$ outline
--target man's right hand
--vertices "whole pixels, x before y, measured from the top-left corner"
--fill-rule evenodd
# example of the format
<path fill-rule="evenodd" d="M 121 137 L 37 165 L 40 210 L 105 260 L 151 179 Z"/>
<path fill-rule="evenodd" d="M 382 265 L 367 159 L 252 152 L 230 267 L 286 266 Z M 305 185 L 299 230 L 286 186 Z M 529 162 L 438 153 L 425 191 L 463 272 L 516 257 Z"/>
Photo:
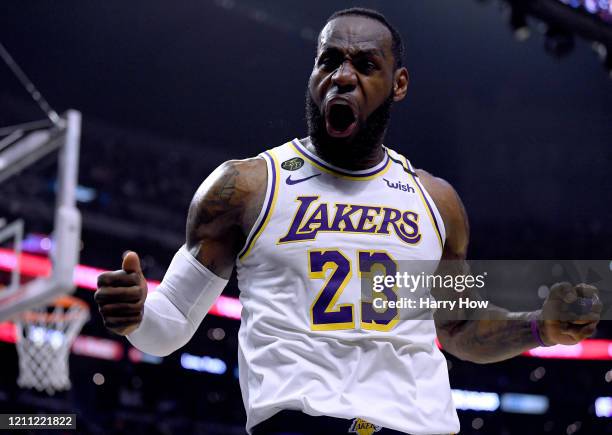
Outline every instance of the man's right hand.
<path fill-rule="evenodd" d="M 139 257 L 135 252 L 130 251 L 124 257 L 121 270 L 102 273 L 98 278 L 98 287 L 94 297 L 102 316 L 105 327 L 116 334 L 127 335 L 137 329 L 142 320 L 147 292 L 147 284 L 141 269 Z"/>

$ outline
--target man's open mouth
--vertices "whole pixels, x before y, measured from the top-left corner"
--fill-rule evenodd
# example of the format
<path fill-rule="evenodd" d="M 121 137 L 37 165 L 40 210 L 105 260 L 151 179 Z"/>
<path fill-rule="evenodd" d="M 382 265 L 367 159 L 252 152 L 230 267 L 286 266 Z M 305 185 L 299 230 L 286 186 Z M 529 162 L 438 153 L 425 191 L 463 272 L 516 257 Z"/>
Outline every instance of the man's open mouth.
<path fill-rule="evenodd" d="M 351 106 L 343 101 L 335 101 L 328 104 L 325 115 L 326 127 L 328 134 L 333 137 L 347 137 L 353 134 L 357 126 L 357 118 Z"/>

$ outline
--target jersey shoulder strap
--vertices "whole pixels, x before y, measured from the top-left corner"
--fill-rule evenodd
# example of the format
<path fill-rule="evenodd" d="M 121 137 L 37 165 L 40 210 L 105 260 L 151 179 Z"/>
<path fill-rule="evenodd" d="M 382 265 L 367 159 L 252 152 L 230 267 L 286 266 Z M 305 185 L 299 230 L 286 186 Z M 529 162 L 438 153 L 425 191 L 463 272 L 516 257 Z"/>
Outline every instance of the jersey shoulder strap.
<path fill-rule="evenodd" d="M 419 194 L 424 204 L 428 214 L 439 238 L 440 243 L 443 249 L 446 238 L 446 231 L 444 223 L 440 213 L 432 197 L 423 185 L 414 167 L 408 159 L 403 155 L 387 147 L 387 151 L 391 160 L 397 163 L 401 164 L 409 179 L 416 185 L 418 194 Z"/>

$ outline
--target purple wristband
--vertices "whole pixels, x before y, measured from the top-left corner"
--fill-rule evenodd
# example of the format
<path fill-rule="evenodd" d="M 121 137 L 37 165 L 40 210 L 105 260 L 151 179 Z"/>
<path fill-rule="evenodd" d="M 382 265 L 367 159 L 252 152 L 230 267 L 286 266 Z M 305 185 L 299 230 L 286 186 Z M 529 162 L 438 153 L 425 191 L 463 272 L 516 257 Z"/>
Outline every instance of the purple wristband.
<path fill-rule="evenodd" d="M 538 326 L 537 321 L 537 319 L 533 318 L 535 319 L 531 319 L 530 323 L 531 329 L 532 334 L 538 344 L 543 347 L 550 347 L 544 343 L 540 335 Z"/>

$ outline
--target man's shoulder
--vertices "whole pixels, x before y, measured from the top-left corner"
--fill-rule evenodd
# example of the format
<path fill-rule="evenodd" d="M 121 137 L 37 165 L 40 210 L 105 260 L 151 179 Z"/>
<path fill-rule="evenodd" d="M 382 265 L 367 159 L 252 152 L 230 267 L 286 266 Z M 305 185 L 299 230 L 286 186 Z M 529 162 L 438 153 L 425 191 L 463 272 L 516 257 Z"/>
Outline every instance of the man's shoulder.
<path fill-rule="evenodd" d="M 438 206 L 438 208 L 450 205 L 451 204 L 458 199 L 457 193 L 451 184 L 444 179 L 436 176 L 423 169 L 414 169 L 419 179 Z M 439 206 L 438 203 L 442 203 Z"/>
<path fill-rule="evenodd" d="M 415 169 L 416 173 L 419 179 L 435 203 L 445 224 L 447 241 L 451 238 L 458 239 L 459 245 L 467 244 L 467 240 L 469 237 L 469 228 L 467 214 L 460 198 L 457 192 L 449 182 L 422 169 Z"/>
<path fill-rule="evenodd" d="M 292 149 L 291 145 L 296 139 L 294 140 L 285 142 L 277 146 L 263 150 L 260 154 L 250 157 L 242 159 L 232 159 L 224 162 L 216 169 L 225 172 L 234 173 L 238 172 L 238 175 L 249 180 L 263 177 L 264 183 L 267 172 L 267 167 L 265 155 L 271 158 L 280 154 L 287 150 Z"/>
<path fill-rule="evenodd" d="M 234 159 L 223 162 L 201 183 L 193 198 L 191 207 L 201 208 L 205 207 L 212 208 L 213 204 L 218 209 L 241 209 L 262 191 L 265 193 L 265 187 L 267 180 L 266 163 L 260 156 L 241 159 Z"/>
<path fill-rule="evenodd" d="M 219 171 L 224 172 L 228 172 L 233 173 L 237 171 L 241 173 L 238 175 L 248 175 L 252 170 L 256 173 L 263 171 L 265 172 L 266 166 L 264 158 L 258 155 L 259 156 L 255 156 L 242 159 L 231 159 L 224 162 L 216 169 Z"/>
<path fill-rule="evenodd" d="M 245 193 L 258 190 L 266 184 L 267 174 L 266 161 L 260 156 L 248 157 L 250 158 L 228 160 L 222 163 L 213 173 L 214 178 L 218 180 L 231 180 L 232 187 Z"/>

